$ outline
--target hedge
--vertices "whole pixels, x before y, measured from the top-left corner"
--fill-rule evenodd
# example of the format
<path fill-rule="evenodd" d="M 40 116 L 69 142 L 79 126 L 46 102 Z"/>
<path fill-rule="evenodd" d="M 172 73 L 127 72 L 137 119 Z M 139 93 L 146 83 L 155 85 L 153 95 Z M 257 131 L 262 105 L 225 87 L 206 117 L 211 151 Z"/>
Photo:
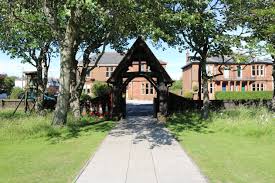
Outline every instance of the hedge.
<path fill-rule="evenodd" d="M 218 100 L 267 100 L 272 99 L 273 92 L 271 91 L 255 91 L 237 92 L 224 92 L 220 91 L 215 93 L 215 99 Z"/>

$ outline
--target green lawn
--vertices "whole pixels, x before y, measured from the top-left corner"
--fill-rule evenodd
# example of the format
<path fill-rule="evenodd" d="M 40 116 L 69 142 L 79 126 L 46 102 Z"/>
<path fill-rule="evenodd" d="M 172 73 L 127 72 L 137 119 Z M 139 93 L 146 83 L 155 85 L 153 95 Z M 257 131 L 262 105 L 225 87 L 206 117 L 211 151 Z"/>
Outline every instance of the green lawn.
<path fill-rule="evenodd" d="M 274 183 L 275 181 L 275 115 L 262 108 L 255 109 L 241 108 L 231 110 L 216 112 L 212 112 L 210 120 L 206 121 L 200 120 L 198 113 L 190 112 L 186 112 L 186 114 L 178 115 L 173 116 L 168 124 L 168 127 L 179 141 L 187 152 L 199 166 L 204 174 L 209 178 L 210 182 L 217 183 Z"/>
<path fill-rule="evenodd" d="M 95 124 L 92 119 L 86 119 L 81 122 L 77 123 L 70 122 L 68 126 L 61 128 L 52 127 L 50 124 L 51 115 L 47 115 L 46 117 L 40 117 L 35 115 L 27 116 L 19 112 L 14 118 L 10 116 L 10 111 L 0 111 L 0 182 L 7 182 L 11 183 L 16 182 L 71 182 L 76 176 L 85 163 L 100 144 L 108 132 L 113 126 L 114 122 L 99 122 Z"/>

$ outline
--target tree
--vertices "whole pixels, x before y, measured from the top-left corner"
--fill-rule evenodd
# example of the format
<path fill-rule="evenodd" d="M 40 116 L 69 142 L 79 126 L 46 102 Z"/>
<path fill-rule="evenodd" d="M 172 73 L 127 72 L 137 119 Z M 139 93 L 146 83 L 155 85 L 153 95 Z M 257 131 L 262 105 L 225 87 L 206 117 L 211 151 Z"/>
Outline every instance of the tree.
<path fill-rule="evenodd" d="M 0 93 L 7 93 L 9 96 L 15 84 L 14 81 L 15 83 L 15 77 L 10 77 L 6 75 L 0 75 Z"/>
<path fill-rule="evenodd" d="M 157 27 L 161 30 L 154 35 L 156 38 L 160 38 L 164 41 L 173 46 L 180 46 L 180 49 L 189 49 L 195 55 L 191 58 L 199 61 L 199 96 L 200 98 L 201 88 L 203 89 L 203 97 L 202 118 L 208 118 L 209 108 L 208 82 L 213 76 L 208 76 L 206 69 L 206 61 L 209 56 L 219 56 L 223 58 L 224 62 L 228 61 L 224 59 L 226 55 L 230 55 L 233 53 L 231 47 L 238 43 L 235 35 L 230 33 L 230 31 L 235 29 L 235 25 L 231 23 L 231 19 L 226 15 L 230 14 L 227 4 L 222 0 L 199 0 L 189 1 L 183 0 L 177 1 L 169 0 L 167 1 L 161 1 L 162 5 L 156 10 L 159 15 L 154 15 L 153 19 Z M 219 72 L 223 72 L 220 68 Z"/>
<path fill-rule="evenodd" d="M 60 92 L 53 120 L 53 124 L 65 124 L 68 110 L 69 100 L 72 105 L 73 113 L 76 118 L 80 117 L 79 101 L 85 80 L 86 72 L 95 68 L 103 53 L 106 45 L 109 44 L 114 48 L 120 51 L 127 44 L 127 38 L 134 36 L 139 28 L 138 26 L 142 27 L 143 19 L 140 15 L 141 11 L 135 11 L 139 7 L 135 1 L 127 1 L 123 0 L 113 1 L 68 1 L 53 1 L 45 0 L 42 5 L 44 14 L 46 17 L 47 23 L 51 29 L 53 34 L 58 42 L 60 49 L 60 53 L 61 59 L 60 64 L 61 68 L 60 73 Z M 81 71 L 78 71 L 77 67 L 78 63 L 76 57 L 80 50 L 83 52 L 83 61 Z M 103 47 L 101 52 L 98 56 L 96 60 L 92 63 L 93 67 L 89 67 L 91 62 L 90 57 L 91 53 L 98 54 L 101 47 Z"/>
<path fill-rule="evenodd" d="M 45 92 L 48 80 L 48 72 L 53 52 L 53 48 L 52 46 L 54 42 L 48 27 L 40 23 L 40 21 L 43 17 L 42 12 L 36 7 L 29 8 L 27 4 L 19 4 L 19 1 L 2 1 L 0 7 L 0 12 L 1 16 L 0 21 L 0 49 L 6 53 L 12 58 L 18 58 L 24 63 L 28 63 L 35 67 L 37 71 L 37 83 L 38 87 L 36 103 L 36 111 L 38 112 L 42 110 L 42 106 Z"/>
<path fill-rule="evenodd" d="M 66 123 L 68 108 L 69 104 L 72 104 L 73 112 L 75 116 L 79 115 L 79 99 L 84 83 L 86 71 L 95 67 L 100 59 L 96 59 L 91 68 L 89 64 L 91 62 L 90 57 L 91 53 L 99 53 L 100 48 L 110 44 L 119 51 L 125 46 L 129 37 L 134 36 L 134 33 L 141 29 L 144 18 L 140 5 L 144 2 L 123 0 L 113 1 L 92 0 L 84 1 L 66 1 L 48 0 L 26 1 L 15 0 L 8 1 L 10 6 L 14 16 L 22 22 L 24 26 L 32 24 L 45 27 L 45 31 L 51 35 L 56 44 L 55 46 L 58 50 L 60 54 L 60 91 L 53 119 L 53 124 L 62 125 Z M 82 70 L 78 72 L 77 65 L 78 63 L 76 57 L 82 50 L 83 54 L 83 63 Z M 32 31 L 26 31 L 27 34 L 32 34 Z M 151 26 L 143 26 L 149 29 Z M 103 49 L 98 58 L 102 55 Z"/>
<path fill-rule="evenodd" d="M 266 52 L 270 54 L 273 60 L 273 69 L 272 73 L 273 79 L 273 88 L 272 108 L 275 112 L 275 23 L 274 25 L 275 19 L 275 2 L 272 0 L 247 0 L 243 1 L 239 0 L 229 0 L 228 2 L 230 10 L 234 10 L 235 14 L 231 14 L 231 18 L 233 18 L 235 24 L 240 26 L 246 29 L 247 34 L 240 39 L 244 40 L 248 44 L 244 49 L 251 49 L 255 51 L 262 52 L 262 48 L 264 47 Z M 264 41 L 264 44 L 258 44 L 262 41 Z"/>
<path fill-rule="evenodd" d="M 181 95 L 182 89 L 182 79 L 178 80 L 174 81 L 174 82 L 170 88 L 170 90 L 174 93 L 179 95 L 180 93 Z"/>
<path fill-rule="evenodd" d="M 18 99 L 22 97 L 23 94 L 24 96 L 24 90 L 22 88 L 18 87 L 14 87 L 11 92 L 10 99 Z"/>

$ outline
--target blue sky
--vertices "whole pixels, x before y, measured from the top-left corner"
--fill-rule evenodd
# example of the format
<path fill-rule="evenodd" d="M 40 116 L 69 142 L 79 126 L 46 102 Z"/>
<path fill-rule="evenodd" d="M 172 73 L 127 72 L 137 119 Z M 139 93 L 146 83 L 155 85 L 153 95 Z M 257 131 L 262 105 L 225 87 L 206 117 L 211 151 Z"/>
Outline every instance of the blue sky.
<path fill-rule="evenodd" d="M 181 53 L 176 49 L 174 48 L 170 48 L 164 43 L 161 48 L 155 48 L 151 42 L 152 41 L 146 41 L 149 46 L 158 59 L 167 62 L 167 71 L 172 78 L 176 80 L 176 79 L 180 79 L 182 73 L 181 71 L 181 67 L 184 66 L 185 62 L 185 51 Z M 16 59 L 10 59 L 10 57 L 6 54 L 2 52 L 0 52 L 0 73 L 2 74 L 4 73 L 13 76 L 18 76 L 18 77 L 22 76 L 22 72 L 24 71 L 28 71 L 35 70 L 30 64 L 22 64 L 20 60 Z M 53 60 L 50 67 L 49 72 L 49 76 L 58 78 L 59 76 L 59 58 Z M 111 51 L 115 51 L 109 48 L 106 48 L 106 51 L 110 52 Z M 133 43 L 133 41 L 129 41 L 129 48 Z M 164 48 L 165 50 L 162 49 Z"/>

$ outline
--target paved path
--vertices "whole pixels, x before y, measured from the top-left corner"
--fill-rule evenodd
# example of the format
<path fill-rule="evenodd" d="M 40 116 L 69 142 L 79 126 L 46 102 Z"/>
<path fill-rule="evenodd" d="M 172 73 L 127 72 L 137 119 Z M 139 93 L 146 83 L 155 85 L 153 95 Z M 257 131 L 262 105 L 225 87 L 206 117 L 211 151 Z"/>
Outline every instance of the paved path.
<path fill-rule="evenodd" d="M 136 116 L 134 108 L 129 107 L 129 116 L 127 120 L 121 120 L 115 128 L 110 133 L 101 145 L 84 170 L 78 178 L 76 182 L 81 183 L 200 183 L 207 182 L 196 166 L 187 155 L 176 141 L 172 137 L 163 126 L 157 124 L 155 120 L 149 116 Z M 140 107 L 144 109 L 141 105 Z"/>

